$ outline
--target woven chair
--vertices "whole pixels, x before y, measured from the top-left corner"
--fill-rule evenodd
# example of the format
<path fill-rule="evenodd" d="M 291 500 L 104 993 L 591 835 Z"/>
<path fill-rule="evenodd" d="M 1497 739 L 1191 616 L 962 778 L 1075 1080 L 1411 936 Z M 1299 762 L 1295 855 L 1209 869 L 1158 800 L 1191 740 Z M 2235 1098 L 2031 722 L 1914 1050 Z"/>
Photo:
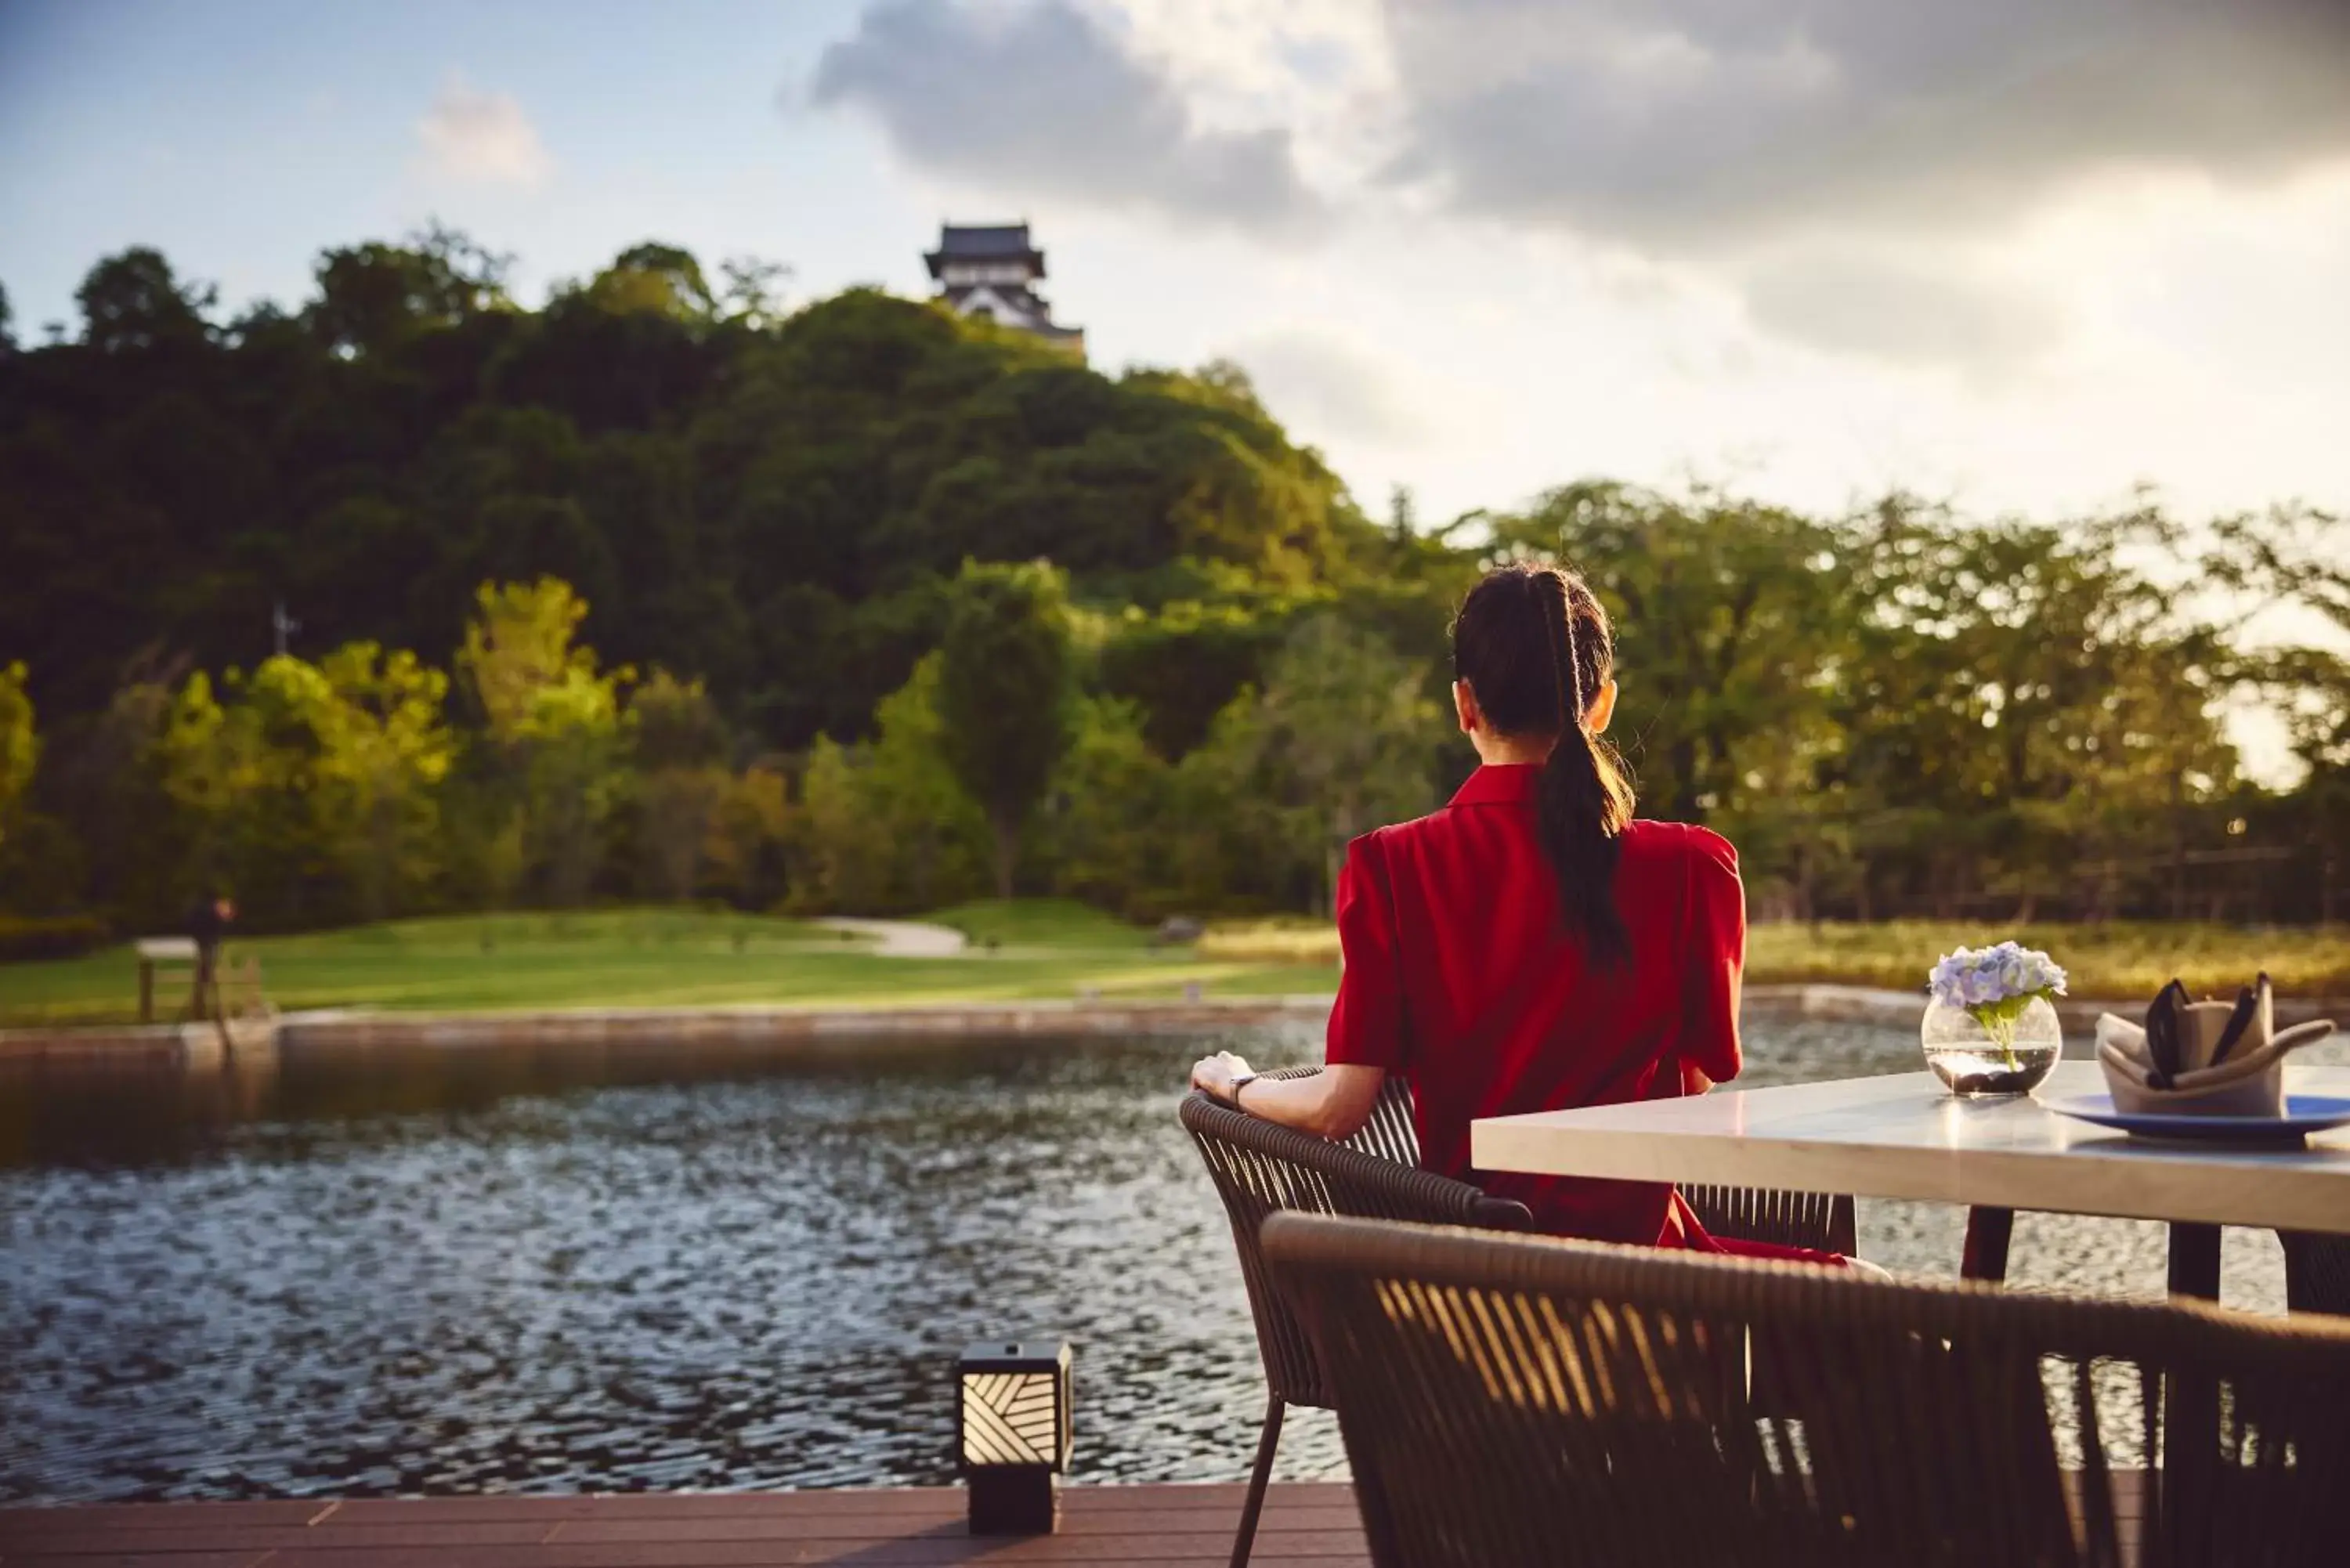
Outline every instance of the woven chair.
<path fill-rule="evenodd" d="M 1479 1189 L 1421 1169 L 1411 1093 L 1405 1078 L 1389 1074 L 1365 1127 L 1340 1145 L 1245 1115 L 1194 1091 L 1182 1102 L 1180 1119 L 1198 1146 L 1230 1218 L 1268 1386 L 1267 1409 L 1232 1558 L 1233 1568 L 1247 1563 L 1287 1406 L 1329 1408 L 1332 1402 L 1305 1333 L 1264 1276 L 1257 1233 L 1267 1214 L 1284 1210 L 1508 1231 L 1529 1230 L 1532 1217 L 1521 1203 L 1491 1199 Z M 1852 1253 L 1853 1199 L 1727 1188 L 1682 1189 L 1713 1234 Z M 1308 1065 L 1266 1073 L 1267 1079 L 1311 1076 L 1321 1069 Z"/>
<path fill-rule="evenodd" d="M 1382 1568 L 1508 1568 L 1512 1565 L 1821 1564 L 2268 1564 L 2293 1568 L 2344 1560 L 2338 1501 L 2350 1480 L 2350 1324 L 2253 1318 L 2204 1304 L 2079 1300 L 1970 1284 L 1887 1283 L 1802 1266 L 1313 1216 L 1274 1215 L 1262 1235 L 1268 1269 L 1310 1332 L 1332 1385 L 1373 1561 Z M 1762 1409 L 1721 1376 L 1723 1349 L 1748 1338 L 1779 1370 L 1780 1398 Z M 2158 1454 L 2165 1468 L 2155 1485 L 2130 1471 Z"/>
<path fill-rule="evenodd" d="M 1829 1251 L 1851 1257 L 1856 1253 L 1855 1199 L 1848 1194 L 1833 1195 L 1786 1190 L 1683 1184 L 1679 1190 L 1712 1236 Z"/>
<path fill-rule="evenodd" d="M 1523 1204 L 1490 1198 L 1479 1189 L 1419 1168 L 1411 1096 L 1407 1081 L 1390 1074 L 1366 1125 L 1344 1144 L 1332 1142 L 1243 1113 L 1193 1090 L 1181 1104 L 1180 1120 L 1199 1147 L 1229 1216 L 1255 1327 L 1268 1389 L 1267 1409 L 1232 1556 L 1232 1568 L 1247 1563 L 1288 1405 L 1329 1408 L 1332 1402 L 1306 1334 L 1266 1278 L 1257 1236 L 1266 1215 L 1284 1210 L 1513 1231 L 1529 1230 L 1532 1216 Z M 1320 1069 L 1305 1067 L 1269 1072 L 1265 1078 L 1311 1076 Z"/>

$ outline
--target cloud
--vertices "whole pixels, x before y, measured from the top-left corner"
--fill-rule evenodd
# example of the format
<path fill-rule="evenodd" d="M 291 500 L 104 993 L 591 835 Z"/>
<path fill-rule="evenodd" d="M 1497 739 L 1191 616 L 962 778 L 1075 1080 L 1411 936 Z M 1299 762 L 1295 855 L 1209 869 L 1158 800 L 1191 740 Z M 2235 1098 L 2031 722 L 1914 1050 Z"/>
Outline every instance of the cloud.
<path fill-rule="evenodd" d="M 525 112 L 512 95 L 475 89 L 460 74 L 451 74 L 416 129 L 426 167 L 436 174 L 465 182 L 530 187 L 542 182 L 552 170 L 552 161 Z"/>
<path fill-rule="evenodd" d="M 2243 191 L 2350 162 L 2350 0 L 1972 0 L 1943 5 L 1861 0 L 1294 0 L 1279 8 L 1202 0 L 869 0 L 852 32 L 826 52 L 809 85 L 814 101 L 870 113 L 908 163 L 1019 202 L 1060 198 L 1265 235 L 1314 232 L 1336 214 L 1406 231 L 1457 214 L 1490 235 L 1566 235 L 1591 265 L 1617 261 L 1739 296 L 1755 327 L 1836 352 L 1979 372 L 2085 339 L 2080 292 L 2058 288 L 2066 257 L 2024 263 L 2051 222 L 2136 186 Z"/>
<path fill-rule="evenodd" d="M 2118 165 L 2187 167 L 2220 178 L 2266 179 L 2350 152 L 2350 7 L 2338 0 L 1972 0 L 1951 5 L 1856 0 L 1397 0 L 1392 14 L 1403 144 L 1388 178 L 1429 188 L 1459 210 L 1555 224 L 1644 245 L 1691 251 L 1819 228 L 1942 229 L 2010 221 L 2052 192 Z"/>
<path fill-rule="evenodd" d="M 1873 254 L 1840 247 L 1785 254 L 1747 270 L 1742 281 L 1750 315 L 1763 328 L 1831 350 L 1854 353 L 1896 363 L 1955 365 L 1988 375 L 2031 360 L 2053 348 L 2063 333 L 2063 319 L 2045 299 L 2027 289 L 1990 281 L 1949 265 L 1929 267 L 1897 254 Z"/>
<path fill-rule="evenodd" d="M 1295 234 L 1321 216 L 1321 202 L 1300 180 L 1287 129 L 1220 130 L 1200 125 L 1169 77 L 1066 0 L 986 9 L 958 0 L 879 0 L 862 12 L 855 34 L 826 48 L 810 84 L 810 98 L 819 106 L 857 108 L 874 116 L 900 156 L 920 167 L 1022 197 L 1058 196 L 1105 207 L 1145 210 L 1263 234 Z"/>
<path fill-rule="evenodd" d="M 1981 371 L 2036 357 L 2067 325 L 2053 299 L 1998 280 L 1983 266 L 2036 220 L 2118 171 L 2188 172 L 2224 185 L 2273 181 L 2350 155 L 2350 5 L 2342 0 L 1972 0 L 1942 5 L 1865 0 L 1392 0 L 1390 17 L 1396 148 L 1378 182 L 1446 209 L 1517 226 L 1557 230 L 1726 280 L 1764 329 L 1835 351 Z"/>
<path fill-rule="evenodd" d="M 1407 405 L 1386 366 L 1347 340 L 1315 328 L 1295 327 L 1258 334 L 1236 345 L 1228 355 L 1246 369 L 1264 401 L 1284 420 L 1317 439 L 1354 440 L 1409 446 L 1426 432 L 1423 422 Z"/>

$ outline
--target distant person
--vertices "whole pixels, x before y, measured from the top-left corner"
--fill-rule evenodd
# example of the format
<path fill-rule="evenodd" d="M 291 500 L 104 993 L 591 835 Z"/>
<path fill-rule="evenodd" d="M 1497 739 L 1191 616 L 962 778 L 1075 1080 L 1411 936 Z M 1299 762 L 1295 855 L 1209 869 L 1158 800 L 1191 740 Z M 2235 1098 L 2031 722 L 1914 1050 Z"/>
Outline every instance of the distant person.
<path fill-rule="evenodd" d="M 1836 1254 L 1711 1238 L 1671 1184 L 1478 1171 L 1470 1165 L 1470 1123 L 1483 1117 L 1699 1094 L 1740 1072 L 1739 1011 L 1746 919 L 1735 850 L 1702 826 L 1633 819 L 1633 792 L 1618 757 L 1602 738 L 1617 704 L 1611 632 L 1603 607 L 1580 578 L 1555 568 L 1517 565 L 1492 571 L 1463 600 L 1451 631 L 1456 717 L 1483 763 L 1442 810 L 1353 841 L 1335 898 L 1345 967 L 1327 1032 L 1326 1071 L 1298 1079 L 1254 1078 L 1243 1059 L 1222 1052 L 1194 1065 L 1194 1085 L 1251 1114 L 1333 1139 L 1350 1137 L 1369 1117 L 1388 1073 L 1410 1081 L 1425 1168 L 1525 1204 L 1543 1231 L 1593 1240 L 1845 1263 Z"/>
<path fill-rule="evenodd" d="M 226 934 L 236 915 L 233 901 L 208 888 L 198 898 L 189 912 L 189 933 L 197 947 L 193 1001 L 197 1017 L 203 1019 L 220 1018 L 220 953 Z"/>

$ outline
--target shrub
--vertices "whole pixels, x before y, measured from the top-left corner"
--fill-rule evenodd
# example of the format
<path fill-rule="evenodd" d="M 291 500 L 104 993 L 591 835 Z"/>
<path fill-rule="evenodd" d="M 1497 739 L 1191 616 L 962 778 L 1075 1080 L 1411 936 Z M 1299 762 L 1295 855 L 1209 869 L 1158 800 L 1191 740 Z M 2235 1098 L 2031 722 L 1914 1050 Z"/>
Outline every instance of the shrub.
<path fill-rule="evenodd" d="M 112 936 L 104 921 L 94 916 L 84 914 L 31 917 L 0 914 L 0 962 L 74 957 L 107 946 Z"/>

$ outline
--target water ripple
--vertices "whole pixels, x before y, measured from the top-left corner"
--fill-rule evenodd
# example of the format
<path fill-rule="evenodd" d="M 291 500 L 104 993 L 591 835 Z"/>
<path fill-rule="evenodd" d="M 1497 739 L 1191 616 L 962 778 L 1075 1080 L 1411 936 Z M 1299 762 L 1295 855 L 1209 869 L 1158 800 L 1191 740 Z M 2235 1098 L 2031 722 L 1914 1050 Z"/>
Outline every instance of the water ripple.
<path fill-rule="evenodd" d="M 1057 1332 L 1076 1345 L 1080 1480 L 1231 1480 L 1244 1476 L 1263 1398 L 1250 1323 L 1222 1214 L 1172 1114 L 1177 1075 L 1209 1042 L 987 1042 L 818 1068 L 651 1043 L 604 1053 L 476 1052 L 287 1063 L 267 1078 L 25 1073 L 0 1078 L 0 1499 L 57 1501 L 933 1483 L 951 1478 L 951 1359 L 968 1341 Z M 2027 1215 L 2018 1225 L 2016 1276 L 2084 1290 L 2158 1290 L 2163 1264 L 2158 1226 Z M 1787 1024 L 1752 1043 L 1754 1082 L 1908 1068 L 1916 1044 L 1895 1031 Z M 1949 1272 L 1961 1219 L 1927 1205 L 1863 1204 L 1863 1249 L 1898 1269 Z M 2229 1297 L 2273 1310 L 2282 1293 L 2272 1239 L 2229 1233 Z M 1344 1473 L 1334 1425 L 1308 1412 L 1284 1432 L 1282 1472 L 1295 1479 Z M 1311 1059 L 1312 1031 L 1233 1042 L 1259 1060 Z"/>

